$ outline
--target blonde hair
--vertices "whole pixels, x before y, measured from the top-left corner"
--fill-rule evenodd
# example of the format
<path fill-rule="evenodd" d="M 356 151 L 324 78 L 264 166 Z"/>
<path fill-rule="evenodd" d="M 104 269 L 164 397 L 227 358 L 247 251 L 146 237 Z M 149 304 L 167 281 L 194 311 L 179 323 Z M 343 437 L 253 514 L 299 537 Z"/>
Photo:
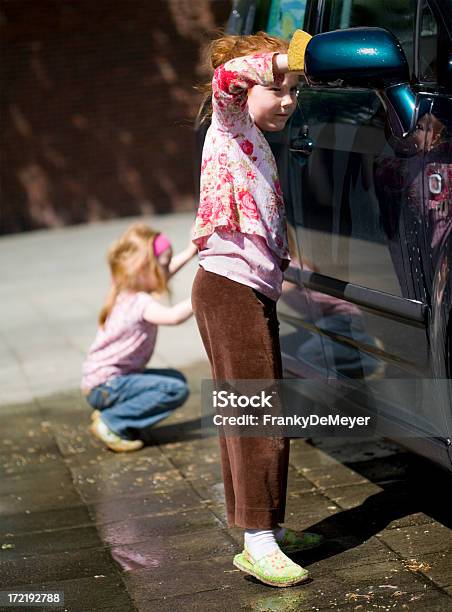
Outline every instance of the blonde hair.
<path fill-rule="evenodd" d="M 154 241 L 160 233 L 143 223 L 135 223 L 129 227 L 121 237 L 112 244 L 108 251 L 107 257 L 112 279 L 112 284 L 98 318 L 99 323 L 102 327 L 110 314 L 120 292 L 125 290 L 136 291 L 146 290 L 140 283 L 140 273 L 148 270 L 153 276 L 155 280 L 155 292 L 160 293 L 168 292 L 167 279 L 154 252 Z"/>
<path fill-rule="evenodd" d="M 261 52 L 273 52 L 287 53 L 289 46 L 289 42 L 281 38 L 272 36 L 263 31 L 260 31 L 252 35 L 226 35 L 211 41 L 206 50 L 211 70 L 214 70 L 223 64 L 232 59 Z M 207 103 L 212 95 L 212 86 L 211 79 L 206 83 L 195 88 L 203 93 L 203 97 L 196 121 L 201 123 L 211 116 L 211 108 L 206 108 Z"/>

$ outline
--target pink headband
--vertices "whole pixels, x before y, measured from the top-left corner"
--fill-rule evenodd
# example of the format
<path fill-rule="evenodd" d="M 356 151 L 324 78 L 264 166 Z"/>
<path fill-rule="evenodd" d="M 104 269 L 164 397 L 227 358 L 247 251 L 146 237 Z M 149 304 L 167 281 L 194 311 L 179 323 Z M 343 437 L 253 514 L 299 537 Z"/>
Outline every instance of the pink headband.
<path fill-rule="evenodd" d="M 171 248 L 171 244 L 168 239 L 164 234 L 161 233 L 157 235 L 157 236 L 154 240 L 153 245 L 154 253 L 156 257 L 159 257 L 163 252 L 169 248 Z"/>

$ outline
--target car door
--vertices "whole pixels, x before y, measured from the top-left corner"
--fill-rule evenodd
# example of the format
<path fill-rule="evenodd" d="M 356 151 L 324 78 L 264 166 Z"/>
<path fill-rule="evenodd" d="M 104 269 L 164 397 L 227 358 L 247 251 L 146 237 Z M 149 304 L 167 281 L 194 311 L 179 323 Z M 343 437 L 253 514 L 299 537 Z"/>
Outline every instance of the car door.
<path fill-rule="evenodd" d="M 424 249 L 425 274 L 430 303 L 429 336 L 432 358 L 432 367 L 435 377 L 436 402 L 443 415 L 444 431 L 452 439 L 452 76 L 449 62 L 452 55 L 452 0 L 439 3 L 421 0 L 419 16 L 419 36 L 417 69 L 419 95 L 422 99 L 423 106 L 430 111 L 418 118 L 418 127 L 425 129 L 424 150 L 424 164 L 422 178 L 422 205 L 425 245 Z"/>
<path fill-rule="evenodd" d="M 422 391 L 422 380 L 432 376 L 427 327 L 430 288 L 425 257 L 425 228 L 419 200 L 412 193 L 422 185 L 426 130 L 415 130 L 403 138 L 391 130 L 391 118 L 376 93 L 369 89 L 311 88 L 306 83 L 299 91 L 299 110 L 292 122 L 289 144 L 308 136 L 314 144 L 312 152 L 298 169 L 294 160 L 286 188 L 289 193 L 299 255 L 303 265 L 301 279 L 309 293 L 310 306 L 316 332 L 321 339 L 329 379 L 333 381 L 369 381 L 380 379 L 395 381 L 388 406 L 415 429 L 430 429 L 431 416 L 426 409 Z M 326 0 L 312 3 L 304 27 L 313 33 L 357 26 L 378 26 L 391 30 L 401 43 L 413 74 L 415 53 L 417 0 Z M 399 380 L 412 380 L 413 384 L 401 385 Z"/>

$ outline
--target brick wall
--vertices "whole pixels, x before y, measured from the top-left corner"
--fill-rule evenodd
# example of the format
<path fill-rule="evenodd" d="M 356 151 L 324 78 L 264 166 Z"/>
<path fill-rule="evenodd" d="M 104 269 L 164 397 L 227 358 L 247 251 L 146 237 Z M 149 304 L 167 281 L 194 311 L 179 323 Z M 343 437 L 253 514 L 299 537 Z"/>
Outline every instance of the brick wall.
<path fill-rule="evenodd" d="M 224 26 L 231 7 L 230 0 L 3 0 L 0 4 L 0 26 L 2 34 L 1 86 L 1 199 L 0 234 L 143 213 L 162 213 L 194 207 L 193 122 L 201 95 L 192 86 L 205 80 L 207 74 L 201 63 L 203 48 L 215 29 Z"/>

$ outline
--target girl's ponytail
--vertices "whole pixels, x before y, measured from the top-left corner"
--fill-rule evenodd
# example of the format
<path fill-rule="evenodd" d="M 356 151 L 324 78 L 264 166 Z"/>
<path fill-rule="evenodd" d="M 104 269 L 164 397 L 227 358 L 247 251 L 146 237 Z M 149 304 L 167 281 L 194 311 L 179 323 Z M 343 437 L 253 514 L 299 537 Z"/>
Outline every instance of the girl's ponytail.
<path fill-rule="evenodd" d="M 234 53 L 234 49 L 236 49 L 242 36 L 229 35 L 213 40 L 210 44 L 209 50 L 210 64 L 213 71 L 214 69 L 237 56 Z"/>

